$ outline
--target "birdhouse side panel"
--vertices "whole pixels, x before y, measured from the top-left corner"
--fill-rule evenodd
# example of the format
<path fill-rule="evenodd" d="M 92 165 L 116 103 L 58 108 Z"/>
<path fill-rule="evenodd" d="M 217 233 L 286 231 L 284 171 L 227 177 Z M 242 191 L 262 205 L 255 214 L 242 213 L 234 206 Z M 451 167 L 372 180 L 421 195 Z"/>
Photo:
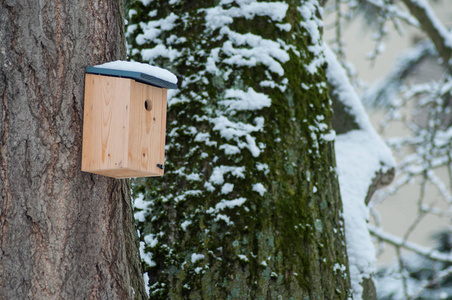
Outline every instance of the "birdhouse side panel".
<path fill-rule="evenodd" d="M 101 174 L 102 170 L 110 170 L 127 168 L 127 151 L 129 128 L 130 96 L 131 84 L 134 80 L 98 75 L 86 74 L 85 97 L 85 117 L 84 124 L 82 164 L 82 170 L 95 172 Z"/>
<path fill-rule="evenodd" d="M 164 159 L 165 136 L 166 124 L 166 89 L 159 88 L 137 82 L 135 82 L 132 89 L 130 119 L 131 119 L 129 137 L 129 165 L 131 169 L 140 170 L 148 172 L 149 176 L 162 176 L 164 171 L 156 165 L 164 165 Z"/>
<path fill-rule="evenodd" d="M 87 171 L 99 169 L 100 163 L 100 155 L 99 157 L 100 152 L 94 151 L 95 147 L 97 134 L 96 128 L 98 127 L 98 123 L 94 120 L 96 115 L 94 105 L 94 79 L 92 74 L 86 74 L 85 79 L 84 111 L 83 130 L 82 153 L 82 171 Z"/>

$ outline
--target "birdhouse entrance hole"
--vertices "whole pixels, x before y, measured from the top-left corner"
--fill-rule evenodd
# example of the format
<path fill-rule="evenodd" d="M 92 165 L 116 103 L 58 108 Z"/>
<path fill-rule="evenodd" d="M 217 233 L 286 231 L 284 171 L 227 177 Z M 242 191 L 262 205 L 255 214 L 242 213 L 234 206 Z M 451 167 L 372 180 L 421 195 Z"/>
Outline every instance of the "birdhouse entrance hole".
<path fill-rule="evenodd" d="M 152 101 L 148 99 L 146 100 L 145 100 L 144 104 L 145 108 L 147 111 L 151 111 L 152 109 Z"/>

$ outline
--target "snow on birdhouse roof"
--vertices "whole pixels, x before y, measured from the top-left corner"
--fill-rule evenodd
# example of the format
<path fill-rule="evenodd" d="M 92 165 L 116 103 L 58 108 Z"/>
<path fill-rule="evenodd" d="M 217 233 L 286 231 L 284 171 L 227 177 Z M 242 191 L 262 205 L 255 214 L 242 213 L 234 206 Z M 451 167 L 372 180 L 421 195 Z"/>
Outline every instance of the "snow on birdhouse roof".
<path fill-rule="evenodd" d="M 148 84 L 162 88 L 173 89 L 177 89 L 177 78 L 174 74 L 167 70 L 144 63 L 123 61 L 118 60 L 86 68 L 86 73 L 94 74 L 130 78 Z"/>

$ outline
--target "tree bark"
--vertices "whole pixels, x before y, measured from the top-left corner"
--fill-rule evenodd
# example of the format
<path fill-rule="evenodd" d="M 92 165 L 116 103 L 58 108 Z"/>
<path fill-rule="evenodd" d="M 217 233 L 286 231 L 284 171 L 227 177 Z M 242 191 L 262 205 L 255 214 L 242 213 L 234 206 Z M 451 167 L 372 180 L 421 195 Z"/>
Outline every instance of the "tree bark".
<path fill-rule="evenodd" d="M 135 235 L 128 180 L 116 180 L 81 172 L 81 153 L 85 67 L 125 57 L 123 1 L 14 1 L 2 0 L 0 4 L 0 185 L 0 299 L 146 299 Z"/>
<path fill-rule="evenodd" d="M 322 138 L 329 130 L 332 113 L 327 91 L 322 55 L 314 52 L 321 38 L 318 2 L 312 1 L 286 1 L 277 3 L 260 1 L 245 1 L 204 1 L 170 3 L 166 1 L 152 1 L 147 7 L 137 1 L 132 7 L 129 31 L 133 58 L 169 68 L 183 78 L 179 91 L 169 102 L 165 175 L 162 179 L 135 182 L 135 192 L 143 195 L 146 203 L 139 226 L 144 247 L 151 297 L 161 299 L 346 299 L 350 296 L 348 266 L 341 214 L 342 207 L 336 173 L 333 143 Z M 285 17 L 280 20 L 272 13 L 282 8 L 272 9 L 271 5 L 287 5 Z M 272 103 L 261 107 L 246 108 L 247 103 L 259 106 L 253 92 Z M 314 61 L 320 64 L 317 68 L 307 70 Z"/>

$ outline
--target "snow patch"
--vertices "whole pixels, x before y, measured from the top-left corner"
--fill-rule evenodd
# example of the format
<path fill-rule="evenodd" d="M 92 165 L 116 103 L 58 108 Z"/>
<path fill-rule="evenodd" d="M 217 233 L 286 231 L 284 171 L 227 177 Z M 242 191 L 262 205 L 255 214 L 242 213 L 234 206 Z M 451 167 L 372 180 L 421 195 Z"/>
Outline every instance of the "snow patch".
<path fill-rule="evenodd" d="M 154 234 L 149 234 L 144 237 L 145 244 L 146 243 L 149 247 L 153 248 L 157 245 L 158 241 L 158 240 Z"/>
<path fill-rule="evenodd" d="M 249 262 L 249 260 L 246 255 L 244 255 L 240 254 L 239 256 L 238 254 L 238 258 L 241 260 L 245 262 Z"/>
<path fill-rule="evenodd" d="M 97 65 L 95 67 L 103 68 L 108 69 L 113 69 L 125 71 L 140 72 L 172 83 L 177 84 L 177 78 L 174 74 L 167 70 L 162 68 L 150 65 L 145 63 L 133 62 L 117 60 L 117 61 L 108 62 L 103 64 Z"/>
<path fill-rule="evenodd" d="M 266 189 L 262 183 L 256 183 L 258 184 L 253 184 L 252 186 L 252 190 L 257 192 L 258 193 L 262 196 L 266 193 L 267 190 Z"/>
<path fill-rule="evenodd" d="M 310 37 L 311 43 L 312 44 L 308 46 L 308 50 L 314 55 L 314 58 L 307 67 L 308 72 L 312 74 L 316 73 L 319 68 L 325 63 L 325 58 L 323 54 L 324 50 L 324 45 L 322 39 L 322 33 L 323 23 L 322 19 L 317 17 L 316 12 L 318 11 L 322 15 L 322 9 L 319 5 L 318 0 L 308 0 L 304 1 L 303 5 L 297 8 L 303 19 L 299 25 L 306 29 Z"/>
<path fill-rule="evenodd" d="M 134 215 L 135 220 L 137 220 L 140 222 L 144 222 L 145 220 L 146 213 L 149 212 L 148 205 L 149 204 L 144 201 L 144 197 L 143 194 L 139 194 L 137 198 L 134 199 L 134 206 L 136 209 L 140 209 L 140 211 L 135 212 Z"/>
<path fill-rule="evenodd" d="M 185 221 L 181 224 L 181 228 L 185 231 L 186 231 L 186 229 L 191 223 L 192 225 L 192 221 L 191 220 L 187 220 Z"/>
<path fill-rule="evenodd" d="M 218 185 L 222 185 L 224 182 L 224 175 L 228 173 L 238 178 L 244 178 L 245 176 L 244 171 L 245 173 L 245 168 L 244 166 L 240 167 L 228 166 L 218 166 L 213 169 L 213 170 L 212 174 L 209 180 L 212 183 Z"/>
<path fill-rule="evenodd" d="M 218 220 L 222 220 L 228 225 L 232 225 L 234 224 L 230 219 L 228 216 L 222 214 L 218 214 L 214 220 L 216 222 L 220 221 Z"/>
<path fill-rule="evenodd" d="M 289 56 L 279 43 L 268 39 L 264 39 L 260 36 L 249 33 L 245 34 L 242 34 L 232 31 L 228 28 L 222 28 L 221 33 L 228 36 L 229 40 L 224 43 L 221 50 L 229 56 L 229 58 L 223 60 L 224 63 L 237 66 L 254 66 L 261 64 L 267 66 L 269 70 L 281 76 L 284 75 L 284 71 L 281 65 L 278 61 L 285 62 L 289 60 Z M 248 45 L 250 48 L 243 48 L 244 45 Z M 235 48 L 234 45 L 240 46 Z"/>
<path fill-rule="evenodd" d="M 232 200 L 222 200 L 218 203 L 216 204 L 215 208 L 211 208 L 206 211 L 206 213 L 212 214 L 213 213 L 217 213 L 225 209 L 226 208 L 233 208 L 239 206 L 241 206 L 246 200 L 247 199 L 242 197 Z"/>
<path fill-rule="evenodd" d="M 191 261 L 193 264 L 200 260 L 203 260 L 205 256 L 203 254 L 199 254 L 193 253 L 191 257 Z"/>
<path fill-rule="evenodd" d="M 146 272 L 144 273 L 143 274 L 143 278 L 145 285 L 145 290 L 148 297 L 150 296 L 150 291 L 149 280 L 149 276 L 147 272 Z"/>
<path fill-rule="evenodd" d="M 227 194 L 231 192 L 232 192 L 233 188 L 234 188 L 234 184 L 229 183 L 225 183 L 222 187 L 221 192 L 223 194 Z"/>
<path fill-rule="evenodd" d="M 219 131 L 221 136 L 228 140 L 232 140 L 236 141 L 239 148 L 248 148 L 254 157 L 258 157 L 261 153 L 261 149 L 256 145 L 255 138 L 250 135 L 250 133 L 255 132 L 262 131 L 264 126 L 264 117 L 258 117 L 254 119 L 255 125 L 239 122 L 234 122 L 230 121 L 227 117 L 223 116 L 218 117 L 211 120 L 214 125 L 213 130 Z M 241 137 L 245 137 L 246 143 L 240 140 Z"/>
<path fill-rule="evenodd" d="M 166 47 L 165 45 L 159 44 L 153 48 L 145 49 L 142 50 L 141 53 L 143 60 L 148 61 L 153 61 L 155 58 L 160 57 L 165 57 L 172 61 L 176 60 L 177 58 L 181 56 L 181 53 L 177 50 L 174 49 L 170 47 Z"/>
<path fill-rule="evenodd" d="M 140 0 L 140 1 L 144 6 L 148 6 L 153 0 Z"/>
<path fill-rule="evenodd" d="M 288 4 L 281 2 L 265 2 L 245 1 L 236 1 L 239 7 L 234 7 L 227 9 L 222 8 L 220 5 L 215 7 L 203 10 L 206 12 L 206 26 L 212 30 L 221 28 L 232 23 L 234 18 L 238 18 L 242 17 L 248 19 L 252 19 L 256 16 L 269 16 L 274 21 L 282 21 L 286 14 L 288 8 Z M 227 1 L 222 1 L 221 4 L 227 4 Z"/>
<path fill-rule="evenodd" d="M 140 241 L 140 244 L 139 249 L 141 258 L 145 261 L 145 263 L 152 267 L 156 266 L 156 263 L 152 260 L 153 254 L 150 252 L 145 252 L 145 243 L 142 241 Z"/>
<path fill-rule="evenodd" d="M 230 89 L 226 90 L 225 95 L 226 100 L 220 101 L 221 104 L 227 106 L 227 110 L 243 111 L 246 110 L 258 110 L 271 105 L 271 99 L 266 95 L 262 93 L 257 93 L 253 88 L 249 87 L 247 92 L 240 90 Z"/>

